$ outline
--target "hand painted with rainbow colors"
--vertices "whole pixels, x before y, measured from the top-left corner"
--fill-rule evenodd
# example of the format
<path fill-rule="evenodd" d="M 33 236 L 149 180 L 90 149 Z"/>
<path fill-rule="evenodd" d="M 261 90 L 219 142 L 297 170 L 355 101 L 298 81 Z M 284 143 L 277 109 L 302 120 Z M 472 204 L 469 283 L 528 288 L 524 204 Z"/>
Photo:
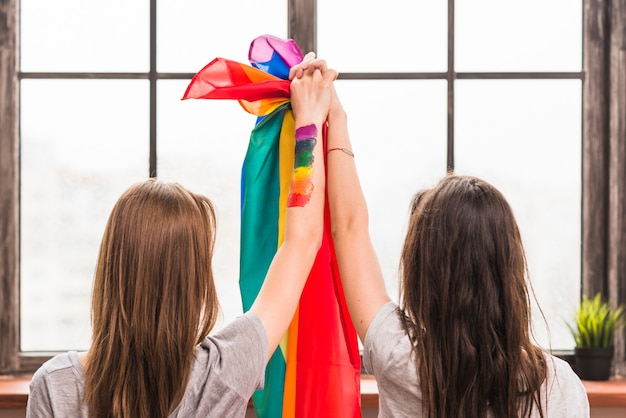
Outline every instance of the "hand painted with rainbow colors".
<path fill-rule="evenodd" d="M 332 90 L 332 84 L 338 74 L 334 70 L 326 69 L 325 73 L 315 66 L 302 69 L 302 76 L 294 78 L 291 84 L 291 104 L 295 121 L 295 148 L 294 171 L 292 176 L 291 189 L 287 203 L 288 207 L 297 206 L 301 207 L 306 206 L 311 198 L 314 189 L 313 174 L 313 165 L 319 166 L 323 159 L 319 148 L 323 147 L 320 136 L 322 126 L 326 121 L 330 106 Z M 321 160 L 315 163 L 318 158 Z"/>

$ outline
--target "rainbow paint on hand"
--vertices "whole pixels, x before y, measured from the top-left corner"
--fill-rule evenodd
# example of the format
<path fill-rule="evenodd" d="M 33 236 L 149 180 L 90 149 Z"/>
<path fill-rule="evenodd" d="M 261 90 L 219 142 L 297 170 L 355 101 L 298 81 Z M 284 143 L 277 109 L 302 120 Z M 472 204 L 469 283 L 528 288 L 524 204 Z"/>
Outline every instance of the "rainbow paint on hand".
<path fill-rule="evenodd" d="M 292 176 L 291 189 L 287 203 L 287 207 L 303 207 L 309 202 L 314 186 L 312 182 L 313 166 L 314 159 L 313 152 L 317 142 L 317 129 L 314 124 L 296 128 L 295 137 L 294 172 Z"/>

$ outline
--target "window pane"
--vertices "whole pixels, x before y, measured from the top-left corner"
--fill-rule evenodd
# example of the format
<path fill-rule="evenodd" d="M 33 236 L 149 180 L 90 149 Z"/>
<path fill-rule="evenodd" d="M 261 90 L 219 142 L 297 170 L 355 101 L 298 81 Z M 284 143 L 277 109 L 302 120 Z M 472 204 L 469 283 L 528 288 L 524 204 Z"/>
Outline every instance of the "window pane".
<path fill-rule="evenodd" d="M 446 100 L 447 94 L 445 81 L 438 80 L 420 81 L 365 81 L 341 80 L 336 82 L 340 97 L 349 117 L 350 134 L 361 182 L 368 205 L 372 240 L 379 258 L 390 296 L 397 300 L 398 290 L 398 270 L 400 253 L 407 227 L 409 206 L 413 194 L 422 188 L 432 186 L 446 171 Z"/>
<path fill-rule="evenodd" d="M 456 173 L 478 175 L 493 184 L 502 191 L 513 208 L 519 223 L 527 254 L 531 280 L 541 308 L 546 316 L 554 349 L 570 349 L 575 345 L 563 321 L 570 319 L 580 295 L 581 229 L 581 82 L 577 80 L 493 81 L 468 81 L 458 81 L 456 86 L 455 153 Z M 540 314 L 534 311 L 534 326 L 537 339 L 544 347 L 548 347 L 548 338 Z"/>
<path fill-rule="evenodd" d="M 388 0 L 384 2 L 369 0 L 347 0 L 339 2 L 331 0 L 318 0 L 317 11 L 318 28 L 317 28 L 319 56 L 327 59 L 331 66 L 341 72 L 442 72 L 447 70 L 447 1 Z"/>
<path fill-rule="evenodd" d="M 21 84 L 21 301 L 21 350 L 28 351 L 86 349 L 90 341 L 90 295 L 96 258 L 105 223 L 115 201 L 130 184 L 146 178 L 148 173 L 148 85 L 146 81 L 58 80 L 24 80 Z"/>
<path fill-rule="evenodd" d="M 455 62 L 457 71 L 511 71 L 515 72 L 534 71 L 580 71 L 582 66 L 582 0 L 536 0 L 514 1 L 490 0 L 457 0 L 455 8 L 455 45 L 456 49 Z"/>
<path fill-rule="evenodd" d="M 133 1 L 115 0 L 101 1 L 65 0 L 22 0 L 20 4 L 21 24 L 20 40 L 21 44 L 21 71 L 62 72 L 146 72 L 149 68 L 149 1 Z"/>
<path fill-rule="evenodd" d="M 175 181 L 195 192 L 207 195 L 215 203 L 218 219 L 217 237 L 214 258 L 214 272 L 222 313 L 216 328 L 220 328 L 243 312 L 238 282 L 239 276 L 240 196 L 241 168 L 248 145 L 249 136 L 257 118 L 248 113 L 234 100 L 180 100 L 189 81 L 159 81 L 158 90 L 158 128 L 159 132 L 158 153 L 158 175 L 161 179 Z"/>
<path fill-rule="evenodd" d="M 196 0 L 167 1 L 159 0 L 158 5 L 158 39 L 158 72 L 197 72 L 217 56 L 248 63 L 248 51 L 251 41 L 260 35 L 269 34 L 283 38 L 287 38 L 287 0 L 265 0 L 208 1 Z"/>

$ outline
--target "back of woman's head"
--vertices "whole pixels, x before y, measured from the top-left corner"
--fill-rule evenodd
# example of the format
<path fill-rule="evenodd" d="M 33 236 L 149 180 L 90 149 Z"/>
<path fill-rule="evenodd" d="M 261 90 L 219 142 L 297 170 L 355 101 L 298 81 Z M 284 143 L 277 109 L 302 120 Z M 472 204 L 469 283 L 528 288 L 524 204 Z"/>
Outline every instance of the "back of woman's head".
<path fill-rule="evenodd" d="M 215 237 L 215 213 L 209 198 L 189 192 L 180 185 L 151 179 L 129 188 L 117 201 L 109 218 L 101 244 L 94 280 L 92 303 L 93 337 L 86 370 L 86 402 L 93 417 L 165 417 L 182 398 L 190 370 L 194 348 L 209 332 L 215 323 L 219 308 L 212 274 L 211 259 Z"/>
<path fill-rule="evenodd" d="M 490 408 L 496 416 L 516 416 L 528 412 L 545 373 L 545 364 L 540 350 L 531 343 L 529 334 L 530 303 L 526 281 L 526 262 L 520 234 L 512 210 L 503 195 L 487 182 L 474 177 L 447 175 L 434 188 L 417 194 L 412 205 L 412 212 L 401 261 L 402 274 L 401 287 L 402 310 L 406 314 L 408 331 L 414 339 L 425 410 L 428 417 L 483 417 Z"/>

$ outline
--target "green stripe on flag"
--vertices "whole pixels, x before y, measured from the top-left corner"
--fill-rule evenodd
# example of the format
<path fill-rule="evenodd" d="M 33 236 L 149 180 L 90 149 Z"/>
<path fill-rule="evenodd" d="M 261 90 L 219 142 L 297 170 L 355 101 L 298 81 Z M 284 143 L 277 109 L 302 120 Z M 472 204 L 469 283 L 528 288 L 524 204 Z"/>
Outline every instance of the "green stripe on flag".
<path fill-rule="evenodd" d="M 280 192 L 279 165 L 279 141 L 284 112 L 289 106 L 288 102 L 264 118 L 256 125 L 251 134 L 242 172 L 241 233 L 240 275 L 239 282 L 244 312 L 248 311 L 253 303 L 261 287 L 270 264 L 277 249 L 278 241 L 279 200 Z M 285 360 L 279 348 L 273 354 L 266 368 L 265 388 L 254 392 L 253 399 L 257 418 L 278 418 L 282 416 L 282 410 L 285 374 Z"/>

